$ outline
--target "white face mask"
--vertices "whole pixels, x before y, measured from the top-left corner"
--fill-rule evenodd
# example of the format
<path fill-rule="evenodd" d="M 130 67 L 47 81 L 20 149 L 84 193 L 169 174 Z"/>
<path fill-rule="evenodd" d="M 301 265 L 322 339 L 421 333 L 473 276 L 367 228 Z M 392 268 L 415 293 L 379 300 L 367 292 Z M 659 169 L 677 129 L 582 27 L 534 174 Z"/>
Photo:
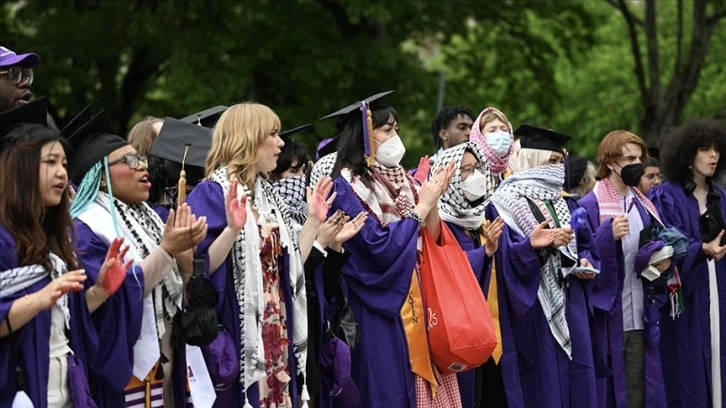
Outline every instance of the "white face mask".
<path fill-rule="evenodd" d="M 512 142 L 511 138 L 509 133 L 505 131 L 499 131 L 486 134 L 486 143 L 497 153 L 499 157 L 504 157 L 510 149 Z"/>
<path fill-rule="evenodd" d="M 394 167 L 398 166 L 406 151 L 401 139 L 397 134 L 378 146 L 375 155 L 376 161 L 381 165 L 385 167 Z"/>
<path fill-rule="evenodd" d="M 476 169 L 469 177 L 464 180 L 462 184 L 462 188 L 464 195 L 468 201 L 472 202 L 478 200 L 486 194 L 487 190 L 487 180 L 485 175 Z"/>

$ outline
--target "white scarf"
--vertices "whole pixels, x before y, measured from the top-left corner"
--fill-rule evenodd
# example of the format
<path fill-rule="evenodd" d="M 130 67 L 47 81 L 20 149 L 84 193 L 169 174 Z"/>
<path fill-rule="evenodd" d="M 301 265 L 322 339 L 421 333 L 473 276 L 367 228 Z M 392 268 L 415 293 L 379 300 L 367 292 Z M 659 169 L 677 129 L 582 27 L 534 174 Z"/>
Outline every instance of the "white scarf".
<path fill-rule="evenodd" d="M 0 271 L 0 298 L 10 296 L 30 287 L 45 278 L 49 275 L 48 271 L 41 265 L 37 264 L 15 267 L 8 270 Z M 56 279 L 68 272 L 66 263 L 59 257 L 53 253 L 49 253 L 49 257 L 53 268 L 50 273 L 50 279 Z M 68 294 L 64 294 L 58 300 L 55 307 L 59 307 L 63 314 L 65 322 L 65 329 L 70 329 L 70 312 L 68 304 Z"/>
<path fill-rule="evenodd" d="M 487 186 L 487 192 L 480 204 L 475 207 L 465 198 L 462 187 L 463 183 L 461 175 L 461 165 L 464 153 L 468 151 L 472 153 L 479 162 L 486 163 L 486 159 L 475 143 L 469 142 L 444 150 L 439 151 L 431 173 L 435 174 L 438 169 L 446 166 L 453 162 L 456 167 L 447 190 L 438 201 L 438 208 L 441 219 L 467 229 L 477 229 L 481 227 L 485 217 L 485 210 L 495 189 L 496 180 L 490 171 L 488 165 L 484 168 Z"/>
<path fill-rule="evenodd" d="M 308 325 L 304 270 L 296 235 L 293 230 L 287 210 L 283 202 L 274 192 L 269 182 L 258 176 L 255 181 L 254 202 L 248 202 L 246 223 L 243 229 L 238 235 L 233 246 L 233 275 L 239 309 L 241 349 L 240 356 L 240 382 L 245 390 L 266 376 L 264 365 L 265 356 L 261 330 L 264 313 L 264 293 L 262 279 L 263 274 L 260 258 L 261 243 L 258 222 L 253 213 L 253 207 L 261 218 L 274 218 L 279 227 L 281 245 L 286 249 L 289 259 L 289 277 L 292 290 L 293 341 L 297 362 L 298 374 L 304 375 L 307 352 Z M 215 170 L 210 180 L 221 185 L 225 197 L 230 186 L 227 166 L 223 166 Z M 249 195 L 249 190 L 240 182 L 238 196 Z"/>

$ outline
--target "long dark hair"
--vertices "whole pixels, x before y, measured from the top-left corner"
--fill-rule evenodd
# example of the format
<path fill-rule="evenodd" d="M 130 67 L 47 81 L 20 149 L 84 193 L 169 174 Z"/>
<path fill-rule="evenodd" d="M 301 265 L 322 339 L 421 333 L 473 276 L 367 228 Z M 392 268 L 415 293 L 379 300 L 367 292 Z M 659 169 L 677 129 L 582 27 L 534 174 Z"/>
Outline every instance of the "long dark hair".
<path fill-rule="evenodd" d="M 350 168 L 353 175 L 359 176 L 365 185 L 370 187 L 370 183 L 372 179 L 366 163 L 363 136 L 362 120 L 360 111 L 356 110 L 346 117 L 344 126 L 337 144 L 337 159 L 331 177 L 336 178 L 344 167 Z M 370 105 L 374 130 L 379 128 L 389 122 L 391 116 L 398 122 L 398 115 L 396 111 L 393 107 L 386 105 Z M 372 132 L 373 128 L 368 130 Z"/>
<path fill-rule="evenodd" d="M 692 120 L 673 130 L 665 139 L 660 156 L 663 172 L 666 179 L 685 186 L 693 177 L 691 166 L 699 150 L 713 147 L 722 154 L 726 154 L 726 127 L 723 122 L 711 120 Z M 718 178 L 726 165 L 726 160 L 720 156 L 713 178 Z"/>
<path fill-rule="evenodd" d="M 5 226 L 16 241 L 16 252 L 20 265 L 41 264 L 48 272 L 53 269 L 48 253 L 52 252 L 64 260 L 70 270 L 78 269 L 78 262 L 73 249 L 72 240 L 74 234 L 69 210 L 70 206 L 70 192 L 67 188 L 57 206 L 47 208 L 42 205 L 39 182 L 39 172 L 41 160 L 41 149 L 47 142 L 59 142 L 66 153 L 69 151 L 68 145 L 57 133 L 50 129 L 39 125 L 33 126 L 22 125 L 11 132 L 23 132 L 20 140 L 13 145 L 0 151 L 0 165 L 3 170 L 0 176 L 0 223 Z"/>

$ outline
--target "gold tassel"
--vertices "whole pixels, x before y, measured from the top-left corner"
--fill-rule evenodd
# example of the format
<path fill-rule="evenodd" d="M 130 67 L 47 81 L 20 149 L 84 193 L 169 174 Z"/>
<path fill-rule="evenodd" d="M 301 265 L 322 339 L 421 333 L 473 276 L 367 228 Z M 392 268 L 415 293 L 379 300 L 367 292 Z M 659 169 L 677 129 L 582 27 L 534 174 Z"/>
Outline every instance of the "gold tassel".
<path fill-rule="evenodd" d="M 373 128 L 374 130 L 373 124 L 372 113 L 370 109 L 367 109 L 367 120 L 368 138 L 368 142 L 370 149 L 370 153 L 367 159 L 367 165 L 372 166 L 375 160 L 375 156 L 376 146 L 373 136 Z"/>
<path fill-rule="evenodd" d="M 185 161 L 191 144 L 185 144 L 184 154 L 182 160 L 182 168 L 180 174 L 178 185 L 178 192 L 177 207 L 185 202 L 186 194 L 186 182 Z"/>

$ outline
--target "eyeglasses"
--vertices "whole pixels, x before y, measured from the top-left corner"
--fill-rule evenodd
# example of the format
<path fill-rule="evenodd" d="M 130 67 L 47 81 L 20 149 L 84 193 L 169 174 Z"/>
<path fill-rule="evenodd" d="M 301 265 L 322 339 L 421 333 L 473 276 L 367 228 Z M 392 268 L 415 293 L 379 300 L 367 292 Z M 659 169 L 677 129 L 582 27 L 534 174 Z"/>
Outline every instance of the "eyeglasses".
<path fill-rule="evenodd" d="M 32 85 L 34 77 L 33 69 L 29 67 L 14 66 L 4 71 L 0 71 L 0 74 L 8 74 L 11 84 L 17 85 L 21 83 L 23 79 L 27 79 L 28 85 Z"/>
<path fill-rule="evenodd" d="M 486 167 L 485 162 L 479 162 L 475 164 L 468 164 L 460 167 L 460 169 L 461 173 L 466 174 L 473 174 L 474 170 L 477 170 L 483 173 L 484 173 Z"/>
<path fill-rule="evenodd" d="M 130 168 L 134 170 L 138 170 L 140 163 L 144 163 L 144 165 L 148 165 L 148 161 L 146 155 L 141 154 L 137 154 L 127 153 L 120 157 L 120 158 L 108 163 L 109 167 L 116 164 L 121 163 L 126 163 Z"/>

